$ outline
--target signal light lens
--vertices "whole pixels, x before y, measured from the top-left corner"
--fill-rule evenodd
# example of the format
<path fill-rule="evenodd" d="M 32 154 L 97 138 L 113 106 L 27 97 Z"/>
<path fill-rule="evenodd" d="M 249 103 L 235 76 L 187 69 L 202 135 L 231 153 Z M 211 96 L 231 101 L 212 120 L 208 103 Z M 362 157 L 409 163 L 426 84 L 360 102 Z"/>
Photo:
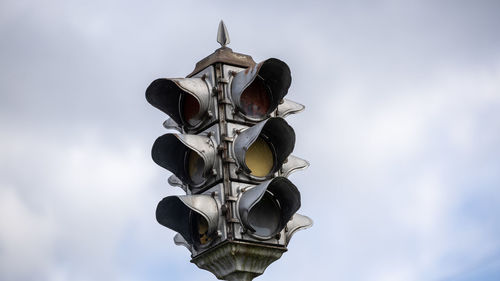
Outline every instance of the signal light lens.
<path fill-rule="evenodd" d="M 182 99 L 180 100 L 181 104 L 180 106 L 183 120 L 192 126 L 195 126 L 200 120 L 196 118 L 197 114 L 198 114 L 200 109 L 200 105 L 197 99 L 196 98 L 189 94 L 184 94 Z"/>
<path fill-rule="evenodd" d="M 262 79 L 263 78 L 257 77 L 243 92 L 240 97 L 240 101 L 241 109 L 246 116 L 253 118 L 261 118 L 268 114 L 269 112 L 271 101 L 271 97 L 269 93 L 269 90 Z"/>
<path fill-rule="evenodd" d="M 187 170 L 190 178 L 193 183 L 197 185 L 203 183 L 204 179 L 203 173 L 204 163 L 203 159 L 195 152 L 193 151 L 188 151 L 189 154 L 187 158 Z"/>
<path fill-rule="evenodd" d="M 212 239 L 209 235 L 208 231 L 209 227 L 208 225 L 208 221 L 199 214 L 193 212 L 192 211 L 191 216 L 192 236 L 195 243 L 199 245 L 204 245 L 210 242 Z"/>
<path fill-rule="evenodd" d="M 272 170 L 274 166 L 274 154 L 270 146 L 262 137 L 258 137 L 254 143 L 249 147 L 245 155 L 245 163 L 247 167 L 251 170 L 251 174 L 258 177 L 264 177 L 268 175 Z"/>
<path fill-rule="evenodd" d="M 268 237 L 279 231 L 277 230 L 278 226 L 280 222 L 280 207 L 278 203 L 274 198 L 272 194 L 267 191 L 263 196 L 261 200 L 252 208 L 248 215 L 248 221 L 255 231 L 256 235 L 264 237 Z"/>

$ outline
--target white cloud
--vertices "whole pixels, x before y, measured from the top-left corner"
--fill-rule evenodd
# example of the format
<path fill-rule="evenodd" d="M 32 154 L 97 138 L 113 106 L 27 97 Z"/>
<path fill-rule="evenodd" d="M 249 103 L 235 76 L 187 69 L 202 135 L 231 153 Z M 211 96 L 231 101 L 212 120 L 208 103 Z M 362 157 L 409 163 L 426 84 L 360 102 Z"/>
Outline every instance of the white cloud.
<path fill-rule="evenodd" d="M 8 186 L 0 185 L 0 272 L 3 280 L 26 280 L 35 278 L 40 272 L 45 273 L 51 267 L 50 257 L 53 253 L 54 242 L 53 238 L 58 226 L 57 223 L 50 214 L 39 214 L 23 201 L 12 186 Z"/>
<path fill-rule="evenodd" d="M 153 169 L 147 153 L 141 145 L 131 143 L 110 145 L 103 143 L 99 136 L 88 132 L 76 137 L 69 143 L 56 143 L 48 139 L 36 138 L 26 135 L 9 135 L 4 133 L 3 149 L 0 154 L 9 162 L 13 164 L 24 159 L 30 159 L 29 166 L 25 166 L 25 177 L 33 177 L 27 180 L 30 186 L 9 186 L 9 178 L 5 179 L 0 191 L 1 223 L 0 238 L 2 266 L 1 275 L 3 280 L 32 279 L 33 276 L 40 276 L 44 279 L 99 280 L 114 278 L 121 275 L 117 255 L 129 228 L 136 226 L 153 226 L 154 202 L 161 198 L 153 198 L 153 191 L 149 186 L 153 178 Z M 30 169 L 40 167 L 42 173 Z M 144 217 L 151 218 L 145 221 Z"/>

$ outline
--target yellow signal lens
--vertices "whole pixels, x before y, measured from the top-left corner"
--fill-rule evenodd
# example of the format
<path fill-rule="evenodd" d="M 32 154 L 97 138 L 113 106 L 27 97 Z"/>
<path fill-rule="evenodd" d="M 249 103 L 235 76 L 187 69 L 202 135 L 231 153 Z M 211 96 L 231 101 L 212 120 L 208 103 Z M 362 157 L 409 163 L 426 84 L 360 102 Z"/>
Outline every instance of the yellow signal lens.
<path fill-rule="evenodd" d="M 264 177 L 268 175 L 271 171 L 274 165 L 274 160 L 273 153 L 270 147 L 266 141 L 259 136 L 256 141 L 251 145 L 246 153 L 245 158 L 245 163 L 247 167 L 251 170 L 251 174 L 258 177 Z"/>
<path fill-rule="evenodd" d="M 211 242 L 212 238 L 208 231 L 209 231 L 209 227 L 208 222 L 204 217 L 197 213 L 193 212 L 192 214 L 191 212 L 191 227 L 193 238 L 193 242 L 198 245 L 204 245 L 210 242 Z"/>
<path fill-rule="evenodd" d="M 211 240 L 209 236 L 208 235 L 208 222 L 204 219 L 200 217 L 198 219 L 198 227 L 199 241 L 202 245 L 207 243 Z"/>
<path fill-rule="evenodd" d="M 190 151 L 187 165 L 189 176 L 190 178 L 194 184 L 199 184 L 203 182 L 204 180 L 203 174 L 204 162 L 202 158 L 195 152 L 194 151 Z"/>

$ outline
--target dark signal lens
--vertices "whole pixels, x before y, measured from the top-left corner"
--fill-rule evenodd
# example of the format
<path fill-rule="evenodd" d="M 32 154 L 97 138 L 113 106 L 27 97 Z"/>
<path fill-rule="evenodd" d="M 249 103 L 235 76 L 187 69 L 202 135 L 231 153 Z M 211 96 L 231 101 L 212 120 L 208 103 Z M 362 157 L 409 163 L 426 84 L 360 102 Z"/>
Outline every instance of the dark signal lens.
<path fill-rule="evenodd" d="M 270 95 L 268 89 L 264 83 L 263 80 L 257 77 L 243 92 L 240 97 L 240 103 L 241 109 L 246 116 L 253 118 L 259 118 L 263 117 L 269 113 L 271 100 L 270 99 Z"/>
<path fill-rule="evenodd" d="M 204 163 L 203 159 L 195 152 L 194 151 L 190 151 L 188 156 L 187 159 L 187 171 L 191 180 L 194 184 L 199 184 L 203 183 L 204 179 L 203 175 Z"/>
<path fill-rule="evenodd" d="M 182 111 L 183 120 L 189 124 L 189 125 L 193 126 L 197 124 L 198 120 L 195 118 L 199 112 L 200 108 L 200 105 L 197 99 L 191 95 L 187 94 L 184 94 L 181 107 Z"/>
<path fill-rule="evenodd" d="M 194 242 L 198 245 L 204 245 L 208 243 L 212 240 L 208 232 L 209 227 L 208 222 L 206 219 L 199 214 L 193 212 L 191 215 L 191 219 L 192 233 Z"/>
<path fill-rule="evenodd" d="M 278 230 L 278 226 L 280 221 L 280 214 L 281 210 L 277 202 L 272 195 L 267 191 L 262 198 L 250 211 L 248 215 L 248 220 L 250 224 L 255 230 L 255 234 L 264 237 L 268 237 L 275 234 Z"/>

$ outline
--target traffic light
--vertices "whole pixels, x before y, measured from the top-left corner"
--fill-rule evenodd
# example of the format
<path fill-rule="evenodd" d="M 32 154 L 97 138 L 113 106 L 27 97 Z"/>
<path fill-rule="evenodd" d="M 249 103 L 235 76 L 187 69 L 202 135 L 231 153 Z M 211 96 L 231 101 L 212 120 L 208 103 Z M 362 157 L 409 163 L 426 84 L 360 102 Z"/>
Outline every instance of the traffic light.
<path fill-rule="evenodd" d="M 208 243 L 214 239 L 214 234 L 218 228 L 219 212 L 218 214 L 219 207 L 216 200 L 209 195 L 186 195 L 184 196 L 170 196 L 163 199 L 159 204 L 156 212 L 156 216 L 159 223 L 179 233 L 190 246 L 199 247 Z"/>
<path fill-rule="evenodd" d="M 152 82 L 146 91 L 146 98 L 149 103 L 169 115 L 176 124 L 180 126 L 186 131 L 192 131 L 201 126 L 215 120 L 214 111 L 210 83 L 206 77 L 194 78 L 166 79 L 158 79 Z"/>
<path fill-rule="evenodd" d="M 232 244 L 231 255 L 236 255 L 234 247 L 265 249 L 268 257 L 260 269 L 237 269 L 241 264 L 234 262 L 234 272 L 245 271 L 257 276 L 285 251 L 292 235 L 298 230 L 310 227 L 313 220 L 297 213 L 301 205 L 301 195 L 297 187 L 287 178 L 292 172 L 307 168 L 310 163 L 292 154 L 295 144 L 295 131 L 285 120 L 288 115 L 301 112 L 305 106 L 284 98 L 292 82 L 290 69 L 286 63 L 276 58 L 271 58 L 256 64 L 250 56 L 233 52 L 225 46 L 230 42 L 226 27 L 220 22 L 218 40 L 223 46 L 197 64 L 194 71 L 185 78 L 163 78 L 154 80 L 146 90 L 146 100 L 171 118 L 164 122 L 164 128 L 178 131 L 160 136 L 154 143 L 151 152 L 154 162 L 172 173 L 168 181 L 172 185 L 181 187 L 186 195 L 169 196 L 160 201 L 156 210 L 156 218 L 160 224 L 177 232 L 173 242 L 189 249 L 194 262 L 200 267 L 212 271 L 218 278 L 228 278 L 229 271 L 222 273 L 210 264 L 222 258 L 213 254 Z M 261 256 L 253 258 L 262 260 Z"/>
<path fill-rule="evenodd" d="M 280 232 L 285 226 L 300 206 L 300 193 L 294 184 L 284 177 L 275 177 L 256 186 L 243 193 L 239 199 L 238 210 L 241 223 L 254 235 L 261 238 L 268 239 Z"/>
<path fill-rule="evenodd" d="M 236 109 L 245 118 L 252 121 L 260 121 L 269 116 L 269 114 L 275 110 L 279 103 L 287 93 L 289 87 L 291 83 L 290 69 L 285 63 L 275 58 L 271 58 L 262 62 L 251 68 L 235 73 L 231 83 L 231 98 Z"/>
<path fill-rule="evenodd" d="M 281 167 L 283 163 L 293 150 L 295 143 L 295 134 L 293 129 L 288 125 L 284 119 L 277 117 L 272 117 L 253 126 L 246 129 L 237 135 L 234 141 L 234 155 L 237 161 L 240 170 L 243 170 L 249 176 L 255 178 L 263 178 L 272 177 Z"/>
<path fill-rule="evenodd" d="M 152 157 L 155 162 L 162 167 L 170 171 L 179 179 L 183 182 L 193 187 L 199 186 L 215 175 L 214 167 L 216 158 L 216 150 L 215 141 L 207 136 L 186 134 L 165 134 L 157 139 L 153 145 L 152 152 Z"/>

